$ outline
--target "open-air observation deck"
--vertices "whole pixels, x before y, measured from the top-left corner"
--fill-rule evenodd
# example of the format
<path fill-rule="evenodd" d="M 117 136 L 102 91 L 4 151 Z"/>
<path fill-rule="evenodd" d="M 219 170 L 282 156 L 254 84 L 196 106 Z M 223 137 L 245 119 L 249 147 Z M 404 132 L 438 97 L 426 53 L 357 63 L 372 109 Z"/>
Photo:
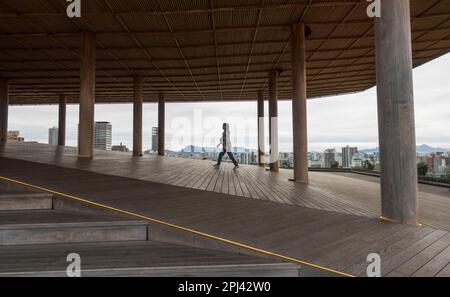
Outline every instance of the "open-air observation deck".
<path fill-rule="evenodd" d="M 363 274 L 366 254 L 377 251 L 384 257 L 384 275 L 449 275 L 449 238 L 448 193 L 444 189 L 417 185 L 415 123 L 412 69 L 450 51 L 450 0 L 382 0 L 376 14 L 369 13 L 367 0 L 254 0 L 214 0 L 208 1 L 130 0 L 124 1 L 98 0 L 82 1 L 80 16 L 71 18 L 66 12 L 69 2 L 62 0 L 0 0 L 0 115 L 1 175 L 69 198 L 84 197 L 92 204 L 98 204 L 147 218 L 158 218 L 182 231 L 200 231 L 202 238 L 220 237 L 222 243 L 273 254 L 299 262 L 308 261 L 328 271 Z M 270 173 L 255 167 L 245 167 L 233 173 L 227 166 L 215 172 L 208 163 L 165 158 L 165 102 L 258 101 L 258 120 L 264 117 L 264 99 L 269 100 L 270 148 L 259 147 L 259 156 L 271 152 Z M 365 90 L 376 85 L 377 89 L 381 179 L 358 176 L 308 172 L 307 99 Z M 40 145 L 6 143 L 8 128 L 8 106 L 23 104 L 59 104 L 58 125 L 58 148 Z M 93 137 L 95 103 L 133 103 L 133 157 L 111 153 L 93 152 Z M 278 158 L 278 117 L 288 115 L 278 114 L 278 99 L 292 101 L 294 171 L 279 170 Z M 144 102 L 158 102 L 158 158 L 142 157 L 142 107 Z M 65 147 L 66 133 L 66 107 L 67 103 L 80 104 L 78 149 Z M 258 121 L 258 143 L 264 143 L 263 121 Z"/>

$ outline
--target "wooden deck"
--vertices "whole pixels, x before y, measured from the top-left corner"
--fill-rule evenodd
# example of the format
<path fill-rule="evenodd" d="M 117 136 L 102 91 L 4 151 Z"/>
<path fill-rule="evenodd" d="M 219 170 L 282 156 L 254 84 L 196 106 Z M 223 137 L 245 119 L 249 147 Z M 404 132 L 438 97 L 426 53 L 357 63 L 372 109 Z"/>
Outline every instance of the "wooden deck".
<path fill-rule="evenodd" d="M 312 173 L 311 186 L 300 185 L 286 181 L 290 172 L 284 171 L 278 175 L 250 166 L 243 166 L 237 171 L 232 171 L 228 165 L 217 171 L 211 168 L 212 163 L 192 160 L 162 157 L 133 158 L 126 154 L 111 152 L 98 152 L 93 160 L 78 159 L 73 148 L 58 149 L 49 145 L 8 143 L 0 149 L 0 175 L 19 180 L 98 203 L 161 220 L 261 249 L 355 275 L 364 275 L 367 254 L 378 253 L 382 256 L 383 275 L 395 276 L 399 275 L 410 276 L 422 275 L 435 276 L 450 276 L 450 232 L 430 227 L 421 228 L 381 222 L 376 218 L 378 214 L 377 197 L 379 191 L 376 179 L 361 176 Z M 444 189 L 421 187 L 424 209 L 424 221 L 429 220 L 429 224 L 440 224 L 449 227 L 447 217 L 439 218 L 440 214 L 446 214 L 449 197 Z"/>
<path fill-rule="evenodd" d="M 195 189 L 269 201 L 279 203 L 361 216 L 365 216 L 378 218 L 380 214 L 380 199 L 379 178 L 349 173 L 332 173 L 310 172 L 310 184 L 306 186 L 288 181 L 292 174 L 291 170 L 281 170 L 280 174 L 269 172 L 255 166 L 243 166 L 235 172 L 231 163 L 224 163 L 220 170 L 214 169 L 212 161 L 195 160 L 191 159 L 150 156 L 145 156 L 141 158 L 134 158 L 128 153 L 96 151 L 95 164 L 87 160 L 80 160 L 76 157 L 77 149 L 67 147 L 62 150 L 55 147 L 42 144 L 31 144 L 9 143 L 1 155 L 8 157 L 62 166 L 70 168 L 85 169 L 95 172 L 127 177 Z M 419 189 L 419 195 L 421 207 L 421 222 L 427 226 L 450 231 L 450 191 L 446 188 L 420 184 Z"/>

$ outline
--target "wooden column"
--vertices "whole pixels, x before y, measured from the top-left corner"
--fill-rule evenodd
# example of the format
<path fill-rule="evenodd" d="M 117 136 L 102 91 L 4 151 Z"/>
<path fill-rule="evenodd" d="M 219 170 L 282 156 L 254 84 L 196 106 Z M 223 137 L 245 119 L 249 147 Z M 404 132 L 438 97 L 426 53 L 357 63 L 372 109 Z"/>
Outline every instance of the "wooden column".
<path fill-rule="evenodd" d="M 7 79 L 0 78 L 0 144 L 1 142 L 5 142 L 7 141 L 8 129 L 8 119 L 9 97 L 9 83 Z"/>
<path fill-rule="evenodd" d="M 292 25 L 291 44 L 292 70 L 292 102 L 293 124 L 293 142 L 294 164 L 294 181 L 307 184 L 308 182 L 308 150 L 307 127 L 307 100 L 306 69 L 305 44 L 305 27 L 303 23 Z"/>
<path fill-rule="evenodd" d="M 67 96 L 65 95 L 60 95 L 59 99 L 59 103 L 58 124 L 58 145 L 63 146 L 65 146 L 66 132 L 66 114 Z"/>
<path fill-rule="evenodd" d="M 269 136 L 270 144 L 270 171 L 279 172 L 279 162 L 278 139 L 278 109 L 277 80 L 278 72 L 274 70 L 269 72 L 269 124 L 270 132 Z"/>
<path fill-rule="evenodd" d="M 143 90 L 142 92 L 143 81 L 142 77 L 138 76 L 134 78 L 134 92 L 133 115 L 133 156 L 142 156 L 142 129 L 143 125 L 142 124 L 143 102 Z"/>
<path fill-rule="evenodd" d="M 410 0 L 390 0 L 381 2 L 381 17 L 375 19 L 375 29 L 378 113 L 381 168 L 381 195 L 382 217 L 387 220 L 408 224 L 418 224 L 418 193 L 416 159 L 416 148 L 413 87 L 412 64 L 411 27 L 410 18 Z"/>
<path fill-rule="evenodd" d="M 93 158 L 93 140 L 94 118 L 95 90 L 95 34 L 90 32 L 83 32 L 82 35 L 81 52 L 80 50 L 81 58 L 81 75 L 80 98 L 79 123 L 79 155 L 82 157 Z"/>
<path fill-rule="evenodd" d="M 165 101 L 164 94 L 160 92 L 159 96 L 158 107 L 158 155 L 163 156 L 164 156 L 165 152 Z"/>
<path fill-rule="evenodd" d="M 258 165 L 261 167 L 265 167 L 265 154 L 264 127 L 264 119 L 265 115 L 264 110 L 264 92 L 263 90 L 259 90 L 257 94 L 258 98 L 257 104 L 258 126 L 257 124 L 258 130 Z"/>

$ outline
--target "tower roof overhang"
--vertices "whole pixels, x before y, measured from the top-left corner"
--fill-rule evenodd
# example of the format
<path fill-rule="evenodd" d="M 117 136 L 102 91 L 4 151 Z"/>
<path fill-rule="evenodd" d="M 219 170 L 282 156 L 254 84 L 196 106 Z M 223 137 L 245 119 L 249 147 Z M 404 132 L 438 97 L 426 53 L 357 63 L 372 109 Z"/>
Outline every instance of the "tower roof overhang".
<path fill-rule="evenodd" d="M 63 0 L 0 0 L 0 77 L 10 78 L 10 104 L 46 104 L 57 103 L 60 94 L 67 94 L 69 103 L 78 103 L 80 75 L 80 33 L 84 31 L 96 32 L 96 103 L 131 102 L 133 97 L 133 76 L 142 76 L 145 80 L 144 101 L 156 101 L 158 93 L 164 93 L 168 101 L 256 100 L 256 91 L 267 88 L 269 70 L 283 69 L 279 79 L 279 99 L 289 99 L 291 95 L 290 28 L 292 23 L 303 22 L 312 30 L 306 41 L 308 98 L 363 91 L 375 85 L 376 79 L 374 40 L 374 20 L 367 16 L 368 1 L 304 0 L 197 0 L 178 1 L 158 0 L 82 0 L 82 18 L 69 18 L 66 14 L 67 2 Z M 411 0 L 412 43 L 414 66 L 420 65 L 448 52 L 450 48 L 450 0 Z"/>

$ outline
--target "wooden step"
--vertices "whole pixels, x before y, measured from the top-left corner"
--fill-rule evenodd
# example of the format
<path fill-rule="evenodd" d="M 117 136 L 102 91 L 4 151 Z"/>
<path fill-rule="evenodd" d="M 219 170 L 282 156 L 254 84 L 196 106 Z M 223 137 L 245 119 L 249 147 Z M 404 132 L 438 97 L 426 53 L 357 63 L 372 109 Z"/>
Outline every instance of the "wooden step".
<path fill-rule="evenodd" d="M 45 193 L 5 193 L 0 195 L 0 211 L 5 211 L 28 210 L 35 210 L 52 209 L 53 202 L 53 195 Z"/>
<path fill-rule="evenodd" d="M 81 277 L 127 276 L 142 277 L 164 276 L 173 277 L 298 277 L 303 268 L 299 264 L 285 262 L 277 259 L 269 259 L 189 247 L 151 241 L 138 241 L 134 242 L 83 243 L 75 244 L 57 244 L 28 246 L 0 246 L 0 277 L 6 276 L 17 277 L 50 277 L 66 277 L 67 257 L 68 253 L 77 253 L 81 258 Z"/>
<path fill-rule="evenodd" d="M 34 245 L 43 244 L 66 243 L 99 242 L 136 241 L 143 241 L 147 240 L 147 223 L 138 221 L 112 221 L 108 222 L 89 222 L 69 223 L 35 224 L 7 225 L 0 225 L 0 232 L 1 238 L 0 245 L 8 246 L 9 245 Z"/>
<path fill-rule="evenodd" d="M 27 210 L 25 211 L 3 211 L 0 215 L 0 245 L 19 245 L 65 243 L 96 242 L 126 241 L 147 240 L 148 222 L 129 219 L 125 220 L 103 215 L 92 215 L 56 210 Z"/>

